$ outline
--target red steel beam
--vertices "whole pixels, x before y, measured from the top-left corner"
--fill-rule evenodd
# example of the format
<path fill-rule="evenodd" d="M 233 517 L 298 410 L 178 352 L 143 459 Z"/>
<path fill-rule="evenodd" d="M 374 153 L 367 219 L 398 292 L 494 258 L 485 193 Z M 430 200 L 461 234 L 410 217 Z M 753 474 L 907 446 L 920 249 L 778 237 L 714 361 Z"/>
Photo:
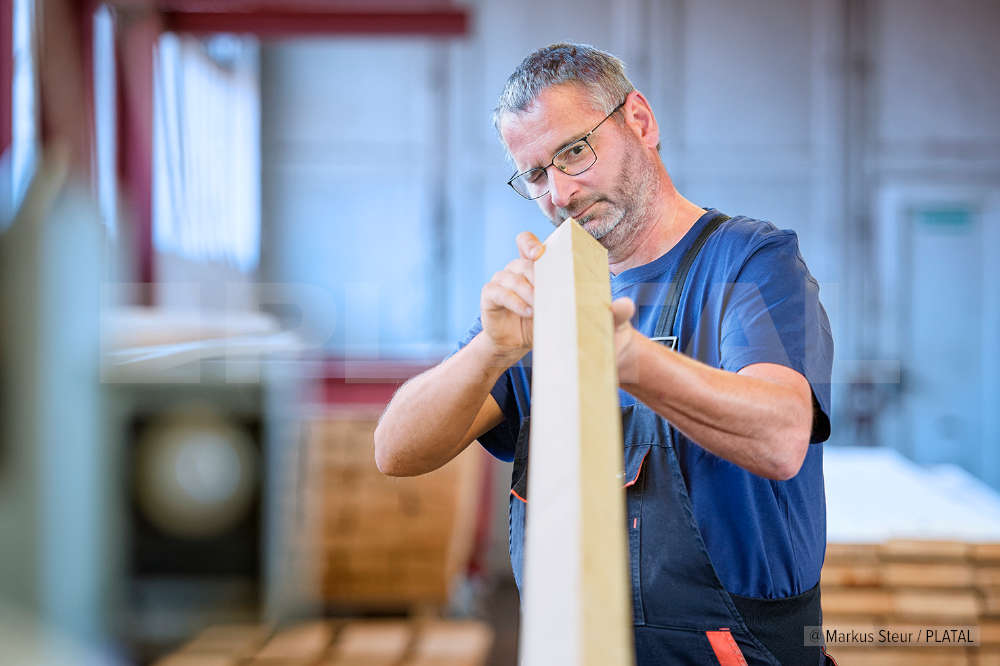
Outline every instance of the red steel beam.
<path fill-rule="evenodd" d="M 222 32 L 250 34 L 265 38 L 272 37 L 359 35 L 463 36 L 469 31 L 468 12 L 461 8 L 405 11 L 399 10 L 390 11 L 341 9 L 322 11 L 289 8 L 280 10 L 238 11 L 227 12 L 167 11 L 162 14 L 165 30 L 193 34 L 208 34 Z"/>

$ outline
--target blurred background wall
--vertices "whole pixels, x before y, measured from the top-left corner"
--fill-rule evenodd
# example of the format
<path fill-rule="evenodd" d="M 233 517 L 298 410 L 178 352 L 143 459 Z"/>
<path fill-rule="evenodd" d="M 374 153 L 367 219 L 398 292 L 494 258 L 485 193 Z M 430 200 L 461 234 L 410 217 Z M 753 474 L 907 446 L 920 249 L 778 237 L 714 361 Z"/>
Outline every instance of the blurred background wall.
<path fill-rule="evenodd" d="M 833 325 L 836 347 L 832 446 L 891 448 L 917 464 L 951 464 L 1000 491 L 1000 301 L 994 293 L 1000 244 L 1000 4 L 991 0 L 669 0 L 356 3 L 126 0 L 105 4 L 59 0 L 9 0 L 0 4 L 3 166 L 3 320 L 0 585 L 6 597 L 39 612 L 44 622 L 142 661 L 210 621 L 275 617 L 304 605 L 291 589 L 288 545 L 305 523 L 311 426 L 360 403 L 368 426 L 399 381 L 446 355 L 477 316 L 480 286 L 515 255 L 514 235 L 525 229 L 547 236 L 550 223 L 504 184 L 512 172 L 489 120 L 496 97 L 510 71 L 533 49 L 561 39 L 589 43 L 619 55 L 658 116 L 664 161 L 681 193 L 696 203 L 794 228 Z M 172 491 L 184 501 L 250 507 L 201 546 L 142 512 L 143 450 L 185 419 L 215 436 L 186 453 L 198 482 Z M 506 550 L 508 466 L 484 458 L 473 466 L 481 501 L 468 541 L 471 578 L 509 578 Z M 225 542 L 254 552 L 228 568 L 217 550 Z M 362 424 L 354 453 L 372 467 Z M 239 496 L 209 492 L 228 483 Z"/>
<path fill-rule="evenodd" d="M 526 228 L 543 237 L 551 227 L 532 204 L 520 200 L 503 185 L 510 171 L 488 118 L 508 72 L 533 48 L 561 39 L 587 42 L 620 55 L 657 114 L 663 136 L 663 159 L 682 193 L 701 205 L 762 218 L 798 232 L 804 256 L 820 284 L 836 337 L 834 443 L 892 446 L 920 462 L 954 461 L 1000 488 L 996 339 L 1000 335 L 991 254 L 999 247 L 1000 127 L 999 45 L 991 33 L 1000 9 L 993 1 L 967 0 L 945 4 L 916 0 L 727 2 L 626 0 L 622 2 L 470 3 L 471 32 L 455 40 L 369 38 L 265 42 L 261 52 L 263 206 L 261 273 L 268 282 L 306 282 L 328 293 L 312 310 L 325 347 L 334 353 L 384 356 L 440 355 L 467 329 L 477 312 L 479 287 L 514 254 L 513 236 Z"/>

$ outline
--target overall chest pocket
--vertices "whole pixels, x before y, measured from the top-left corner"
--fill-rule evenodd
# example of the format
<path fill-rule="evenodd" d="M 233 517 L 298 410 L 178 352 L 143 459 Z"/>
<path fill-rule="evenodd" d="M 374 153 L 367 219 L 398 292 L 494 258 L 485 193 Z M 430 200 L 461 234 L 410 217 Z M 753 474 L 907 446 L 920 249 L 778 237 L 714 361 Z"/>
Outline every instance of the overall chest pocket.
<path fill-rule="evenodd" d="M 632 486 L 636 483 L 640 473 L 643 461 L 651 445 L 667 445 L 670 441 L 669 426 L 649 408 L 640 404 L 623 406 L 621 414 L 624 445 L 624 469 L 623 484 L 627 487 Z M 531 417 L 527 416 L 521 420 L 516 441 L 511 480 L 511 492 L 524 502 L 528 501 L 528 472 Z"/>

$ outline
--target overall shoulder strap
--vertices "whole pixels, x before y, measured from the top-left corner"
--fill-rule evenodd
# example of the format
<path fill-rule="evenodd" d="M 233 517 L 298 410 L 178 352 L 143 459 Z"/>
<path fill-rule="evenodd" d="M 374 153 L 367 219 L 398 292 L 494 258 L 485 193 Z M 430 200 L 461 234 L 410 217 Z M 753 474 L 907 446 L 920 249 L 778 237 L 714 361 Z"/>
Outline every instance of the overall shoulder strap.
<path fill-rule="evenodd" d="M 724 222 L 731 218 L 721 213 L 705 225 L 691 246 L 685 252 L 673 281 L 671 284 L 652 339 L 660 341 L 676 351 L 678 347 L 678 337 L 673 332 L 674 324 L 679 304 L 680 296 L 686 283 L 687 277 L 692 264 L 710 235 Z"/>

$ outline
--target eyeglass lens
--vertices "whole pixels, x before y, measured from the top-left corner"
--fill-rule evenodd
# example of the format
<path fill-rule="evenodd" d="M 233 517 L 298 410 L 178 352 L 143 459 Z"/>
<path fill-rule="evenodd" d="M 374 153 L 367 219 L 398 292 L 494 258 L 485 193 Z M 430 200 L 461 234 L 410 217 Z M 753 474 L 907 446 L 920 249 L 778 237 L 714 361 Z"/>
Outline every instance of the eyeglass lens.
<path fill-rule="evenodd" d="M 553 159 L 553 165 L 567 175 L 577 175 L 590 168 L 596 161 L 596 155 L 587 141 L 580 140 L 559 152 Z M 537 168 L 529 171 L 516 178 L 512 183 L 517 191 L 523 196 L 533 199 L 541 196 L 548 191 L 548 181 L 545 169 Z"/>

